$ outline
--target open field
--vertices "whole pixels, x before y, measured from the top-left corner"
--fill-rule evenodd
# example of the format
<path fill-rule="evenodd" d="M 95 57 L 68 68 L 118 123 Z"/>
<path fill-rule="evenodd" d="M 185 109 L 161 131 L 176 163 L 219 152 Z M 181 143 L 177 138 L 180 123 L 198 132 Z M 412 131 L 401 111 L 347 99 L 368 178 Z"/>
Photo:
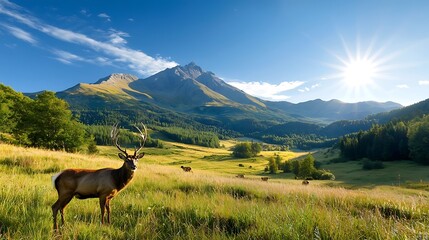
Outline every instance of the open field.
<path fill-rule="evenodd" d="M 265 182 L 259 181 L 268 156 L 275 152 L 262 152 L 262 156 L 248 160 L 235 160 L 230 158 L 226 149 L 212 149 L 169 143 L 166 149 L 145 149 L 146 155 L 141 162 L 135 178 L 129 187 L 112 200 L 112 224 L 100 226 L 98 200 L 73 200 L 66 209 L 66 223 L 59 233 L 52 232 L 51 206 L 56 199 L 57 195 L 51 184 L 51 175 L 65 168 L 87 168 L 120 167 L 122 163 L 115 157 L 117 153 L 113 147 L 101 147 L 101 156 L 91 156 L 22 148 L 0 144 L 0 239 L 222 239 L 429 239 L 429 191 L 403 188 L 389 184 L 394 177 L 383 186 L 372 185 L 368 188 L 351 189 L 340 187 L 341 184 L 353 185 L 353 178 L 359 178 L 358 165 L 351 173 L 341 175 L 341 170 L 356 163 L 325 164 L 326 168 L 333 170 L 338 180 L 331 182 L 313 181 L 305 187 L 290 174 L 278 174 L 276 179 Z M 284 159 L 295 158 L 307 153 L 282 153 Z M 186 173 L 179 169 L 181 165 L 192 166 L 194 173 Z M 369 186 L 371 181 L 356 179 L 357 185 Z M 237 173 L 247 174 L 245 179 L 234 178 Z M 314 155 L 327 162 L 330 156 Z M 401 169 L 407 165 L 392 166 L 391 169 Z M 367 178 L 372 174 L 381 175 L 373 170 L 368 172 Z M 408 174 L 400 172 L 404 182 Z M 387 167 L 379 171 L 387 171 L 391 166 Z M 240 162 L 246 167 L 237 167 Z M 420 170 L 413 165 L 415 171 Z"/>

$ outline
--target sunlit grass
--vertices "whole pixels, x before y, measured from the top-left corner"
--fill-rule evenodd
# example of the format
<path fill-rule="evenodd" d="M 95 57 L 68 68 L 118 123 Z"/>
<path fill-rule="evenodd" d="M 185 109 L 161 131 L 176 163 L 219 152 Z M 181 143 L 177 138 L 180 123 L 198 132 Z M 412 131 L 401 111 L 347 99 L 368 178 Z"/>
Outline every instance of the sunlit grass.
<path fill-rule="evenodd" d="M 183 146 L 183 151 L 173 159 L 168 155 L 156 155 L 156 150 L 146 149 L 150 153 L 146 156 L 148 163 L 141 161 L 135 178 L 129 187 L 112 200 L 112 224 L 100 226 L 98 199 L 73 200 L 66 209 L 66 224 L 57 234 L 52 231 L 51 206 L 57 197 L 50 180 L 51 172 L 45 170 L 53 167 L 62 169 L 72 167 L 86 168 L 119 167 L 121 162 L 115 158 L 116 152 L 112 149 L 106 151 L 113 153 L 111 157 L 81 155 L 22 148 L 0 144 L 0 234 L 0 238 L 9 239 L 47 239 L 59 237 L 66 239 L 264 239 L 425 239 L 429 230 L 429 192 L 420 190 L 399 188 L 390 186 L 353 190 L 337 187 L 330 187 L 322 182 L 313 181 L 307 186 L 303 186 L 300 181 L 289 179 L 263 182 L 255 176 L 243 179 L 235 178 L 233 174 L 228 174 L 227 168 L 241 168 L 219 161 L 220 174 L 213 169 L 203 169 L 205 160 L 200 158 L 209 154 L 211 150 L 205 149 L 190 163 L 195 169 L 194 173 L 183 172 L 178 166 L 168 163 L 188 158 L 192 151 Z M 217 149 L 213 155 L 220 155 L 223 150 Z"/>

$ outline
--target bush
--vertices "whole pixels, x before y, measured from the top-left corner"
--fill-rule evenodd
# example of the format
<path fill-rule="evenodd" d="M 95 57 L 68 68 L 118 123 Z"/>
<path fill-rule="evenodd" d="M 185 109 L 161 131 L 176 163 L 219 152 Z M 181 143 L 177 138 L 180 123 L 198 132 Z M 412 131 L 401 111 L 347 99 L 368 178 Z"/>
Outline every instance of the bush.
<path fill-rule="evenodd" d="M 383 169 L 384 168 L 384 164 L 380 161 L 372 161 L 368 159 L 364 159 L 363 162 L 363 164 L 362 169 L 365 170 L 379 169 Z"/>
<path fill-rule="evenodd" d="M 247 142 L 243 142 L 245 143 L 240 143 L 236 144 L 232 149 L 234 158 L 235 157 L 242 158 L 247 158 L 257 156 L 257 155 L 261 150 L 262 149 L 259 143 L 257 143 L 251 142 L 253 143 Z"/>
<path fill-rule="evenodd" d="M 326 171 L 324 172 L 323 172 L 320 178 L 320 180 L 335 180 L 335 175 L 330 172 Z"/>
<path fill-rule="evenodd" d="M 312 173 L 312 178 L 318 180 L 335 180 L 335 175 L 330 172 L 326 170 L 317 170 Z"/>

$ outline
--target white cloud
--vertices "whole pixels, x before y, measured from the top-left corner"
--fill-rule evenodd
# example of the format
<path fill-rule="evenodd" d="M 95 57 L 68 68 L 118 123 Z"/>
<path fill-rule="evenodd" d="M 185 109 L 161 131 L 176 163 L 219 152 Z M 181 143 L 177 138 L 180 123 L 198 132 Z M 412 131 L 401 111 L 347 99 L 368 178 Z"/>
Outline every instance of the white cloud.
<path fill-rule="evenodd" d="M 57 60 L 66 64 L 70 64 L 75 61 L 85 61 L 83 58 L 71 53 L 61 50 L 56 49 L 51 52 L 58 57 L 56 57 Z"/>
<path fill-rule="evenodd" d="M 429 80 L 423 80 L 418 82 L 420 86 L 421 85 L 429 85 Z"/>
<path fill-rule="evenodd" d="M 113 29 L 109 29 L 110 34 L 109 35 L 110 40 L 109 40 L 112 44 L 119 45 L 124 45 L 128 42 L 123 38 L 125 37 L 129 37 L 129 34 L 124 32 Z"/>
<path fill-rule="evenodd" d="M 320 86 L 320 84 L 316 83 L 318 84 L 313 84 L 313 85 L 309 87 L 305 87 L 300 89 L 298 89 L 298 91 L 304 93 L 302 92 L 307 92 L 311 91 L 311 90 L 316 88 Z"/>
<path fill-rule="evenodd" d="M 154 74 L 167 68 L 175 67 L 178 63 L 159 57 L 154 58 L 139 50 L 132 49 L 125 46 L 122 40 L 123 45 L 118 45 L 111 42 L 104 42 L 91 38 L 86 35 L 65 29 L 59 28 L 49 24 L 44 23 L 38 19 L 26 13 L 27 12 L 17 5 L 6 0 L 0 0 L 0 13 L 8 16 L 30 27 L 56 39 L 71 43 L 88 48 L 101 55 L 97 57 L 113 59 L 118 62 L 125 64 L 129 68 L 145 77 Z M 64 62 L 72 60 L 70 59 L 63 58 Z M 122 41 L 118 38 L 115 40 L 117 43 Z"/>
<path fill-rule="evenodd" d="M 242 90 L 250 95 L 258 97 L 262 99 L 269 100 L 279 101 L 288 99 L 290 96 L 280 94 L 289 90 L 294 89 L 303 84 L 304 82 L 299 81 L 287 82 L 283 82 L 279 84 L 272 84 L 265 82 L 244 82 L 232 81 L 227 83 L 237 88 Z"/>
<path fill-rule="evenodd" d="M 407 89 L 410 87 L 406 84 L 398 84 L 400 85 L 396 85 L 397 88 L 403 89 Z"/>
<path fill-rule="evenodd" d="M 3 25 L 11 34 L 17 38 L 30 43 L 32 44 L 36 44 L 37 42 L 37 40 L 29 33 L 19 28 L 7 25 Z"/>
<path fill-rule="evenodd" d="M 90 17 L 91 15 L 86 9 L 82 9 L 80 12 L 81 14 L 87 17 Z"/>
<path fill-rule="evenodd" d="M 111 21 L 110 16 L 105 13 L 101 13 L 97 15 L 99 17 L 104 19 L 109 22 Z"/>

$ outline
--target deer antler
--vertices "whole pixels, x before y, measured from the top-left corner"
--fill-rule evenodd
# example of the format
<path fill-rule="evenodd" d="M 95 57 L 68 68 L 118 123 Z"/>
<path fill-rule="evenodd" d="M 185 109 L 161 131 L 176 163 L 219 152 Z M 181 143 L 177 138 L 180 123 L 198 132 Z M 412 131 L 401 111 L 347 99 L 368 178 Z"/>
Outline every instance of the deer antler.
<path fill-rule="evenodd" d="M 118 143 L 119 134 L 118 123 L 117 123 L 115 124 L 114 124 L 112 129 L 111 132 L 111 137 L 114 144 L 118 149 L 119 150 L 127 156 L 129 155 L 127 154 L 126 149 L 124 150 L 122 149 Z"/>
<path fill-rule="evenodd" d="M 142 123 L 141 124 L 144 130 L 144 133 L 142 133 L 142 132 L 137 125 L 133 126 L 140 132 L 139 137 L 141 137 L 140 145 L 138 149 L 135 149 L 134 156 L 136 156 L 138 152 L 142 149 L 146 141 L 148 136 L 147 131 L 147 130 L 146 126 Z"/>

